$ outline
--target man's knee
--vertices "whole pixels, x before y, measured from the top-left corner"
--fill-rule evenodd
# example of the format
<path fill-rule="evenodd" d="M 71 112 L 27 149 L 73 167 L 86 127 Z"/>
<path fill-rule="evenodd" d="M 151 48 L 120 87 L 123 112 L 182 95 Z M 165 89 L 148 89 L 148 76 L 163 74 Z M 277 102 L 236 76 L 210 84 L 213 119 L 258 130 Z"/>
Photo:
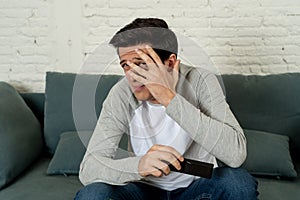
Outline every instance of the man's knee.
<path fill-rule="evenodd" d="M 74 200 L 98 200 L 109 199 L 109 197 L 113 190 L 113 186 L 103 183 L 93 183 L 84 187 L 80 190 L 77 193 Z"/>
<path fill-rule="evenodd" d="M 240 168 L 236 168 L 222 167 L 221 168 L 217 168 L 214 173 L 214 178 L 220 183 L 219 187 L 223 189 L 224 195 L 225 193 L 227 197 L 230 197 L 227 199 L 245 199 L 243 200 L 252 199 L 257 199 L 258 192 L 257 191 L 257 181 L 245 170 Z"/>

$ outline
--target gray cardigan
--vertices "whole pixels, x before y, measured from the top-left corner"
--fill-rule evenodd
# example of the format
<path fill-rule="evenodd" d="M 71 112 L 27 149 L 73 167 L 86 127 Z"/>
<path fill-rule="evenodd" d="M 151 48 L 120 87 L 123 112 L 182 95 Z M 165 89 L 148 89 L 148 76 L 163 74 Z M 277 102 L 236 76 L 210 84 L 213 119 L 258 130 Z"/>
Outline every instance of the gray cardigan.
<path fill-rule="evenodd" d="M 190 67 L 180 64 L 180 75 L 176 90 L 177 94 L 171 101 L 166 110 L 167 114 L 189 133 L 193 141 L 190 147 L 184 155 L 184 157 L 198 160 L 202 159 L 197 157 L 198 153 L 202 148 L 211 154 L 206 160 L 213 162 L 217 159 L 231 167 L 239 167 L 244 161 L 246 157 L 246 139 L 240 126 L 231 111 L 227 103 L 222 89 L 215 75 L 203 69 Z M 142 179 L 138 172 L 139 157 L 133 154 L 129 157 L 121 159 L 114 159 L 118 145 L 123 133 L 129 134 L 129 123 L 132 118 L 133 112 L 141 103 L 135 98 L 130 89 L 127 79 L 123 77 L 111 90 L 104 103 L 100 116 L 84 157 L 80 166 L 79 178 L 84 185 L 94 182 L 103 182 L 118 185 L 122 185 L 132 181 L 137 181 Z"/>

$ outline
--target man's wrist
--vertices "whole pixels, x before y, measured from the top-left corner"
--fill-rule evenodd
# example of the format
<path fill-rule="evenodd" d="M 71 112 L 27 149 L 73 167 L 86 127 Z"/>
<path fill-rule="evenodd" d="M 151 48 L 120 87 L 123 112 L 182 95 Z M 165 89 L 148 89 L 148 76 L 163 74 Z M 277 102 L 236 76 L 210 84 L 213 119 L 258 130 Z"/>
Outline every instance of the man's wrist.
<path fill-rule="evenodd" d="M 176 95 L 175 91 L 173 91 L 169 89 L 170 90 L 167 90 L 163 100 L 162 100 L 161 104 L 165 107 L 167 107 L 170 103 L 172 100 Z"/>

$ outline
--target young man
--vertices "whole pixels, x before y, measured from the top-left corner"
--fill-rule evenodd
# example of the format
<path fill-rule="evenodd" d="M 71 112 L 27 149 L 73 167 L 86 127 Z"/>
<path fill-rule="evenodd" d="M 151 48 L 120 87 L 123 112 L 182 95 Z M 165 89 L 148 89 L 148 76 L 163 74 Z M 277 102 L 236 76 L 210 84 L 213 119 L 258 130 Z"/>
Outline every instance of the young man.
<path fill-rule="evenodd" d="M 246 157 L 246 140 L 242 130 L 226 102 L 223 92 L 215 75 L 203 69 L 190 67 L 181 64 L 177 57 L 178 45 L 176 36 L 168 27 L 167 23 L 161 19 L 151 18 L 140 19 L 140 18 L 127 25 L 115 34 L 110 42 L 117 50 L 120 59 L 120 63 L 127 77 L 117 83 L 111 90 L 105 102 L 97 124 L 80 167 L 79 179 L 86 186 L 77 193 L 75 199 L 84 200 L 125 199 L 129 200 L 166 199 L 212 199 L 249 200 L 257 199 L 257 183 L 246 171 L 238 168 L 244 161 Z M 179 170 L 185 158 L 213 163 L 215 168 L 211 179 L 170 171 L 170 165 Z M 114 159 L 118 145 L 123 133 L 129 134 L 129 148 L 134 154 L 130 157 L 119 159 Z M 225 166 L 219 167 L 217 161 L 221 161 Z"/>

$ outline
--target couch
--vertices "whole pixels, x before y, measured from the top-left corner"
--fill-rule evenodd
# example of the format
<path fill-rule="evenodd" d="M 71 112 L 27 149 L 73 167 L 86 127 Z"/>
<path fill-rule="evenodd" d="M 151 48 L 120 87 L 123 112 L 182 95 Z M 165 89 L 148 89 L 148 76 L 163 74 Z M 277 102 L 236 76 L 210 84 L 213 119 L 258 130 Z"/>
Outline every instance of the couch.
<path fill-rule="evenodd" d="M 122 77 L 117 75 L 79 75 L 68 73 L 48 72 L 46 76 L 46 86 L 45 93 L 19 93 L 7 83 L 0 82 L 0 184 L 0 200 L 34 200 L 62 200 L 73 199 L 76 193 L 82 186 L 78 178 L 79 164 L 102 107 L 102 103 L 110 89 Z M 274 200 L 291 200 L 300 198 L 300 179 L 298 175 L 300 171 L 300 73 L 287 73 L 282 74 L 262 76 L 254 75 L 249 76 L 241 75 L 222 75 L 221 78 L 227 100 L 232 110 L 245 132 L 248 142 L 248 157 L 242 167 L 246 169 L 258 179 L 259 199 Z M 127 139 L 125 134 L 120 143 L 120 156 L 127 145 Z"/>

